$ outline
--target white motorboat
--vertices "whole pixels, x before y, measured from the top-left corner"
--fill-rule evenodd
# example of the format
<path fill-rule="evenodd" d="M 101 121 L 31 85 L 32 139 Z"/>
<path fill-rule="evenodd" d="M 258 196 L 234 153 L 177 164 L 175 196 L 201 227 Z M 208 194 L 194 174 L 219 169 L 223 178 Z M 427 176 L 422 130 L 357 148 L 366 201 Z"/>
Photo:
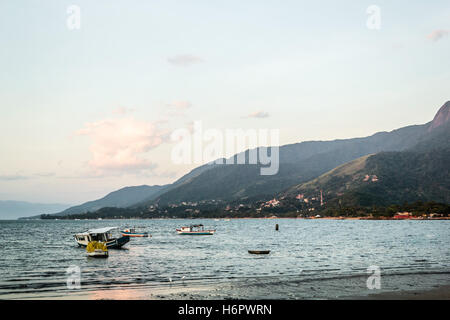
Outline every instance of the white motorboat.
<path fill-rule="evenodd" d="M 92 229 L 85 232 L 76 234 L 74 237 L 79 246 L 86 247 L 88 246 L 89 242 L 94 241 L 104 242 L 107 248 L 120 248 L 131 240 L 129 236 L 123 236 L 119 234 L 118 236 L 113 235 L 112 232 L 119 229 L 118 227 L 104 227 L 106 228 Z"/>
<path fill-rule="evenodd" d="M 214 234 L 216 230 L 205 230 L 203 225 L 201 224 L 197 225 L 193 225 L 184 227 L 179 228 L 181 229 L 176 229 L 177 233 L 181 235 L 212 235 Z"/>

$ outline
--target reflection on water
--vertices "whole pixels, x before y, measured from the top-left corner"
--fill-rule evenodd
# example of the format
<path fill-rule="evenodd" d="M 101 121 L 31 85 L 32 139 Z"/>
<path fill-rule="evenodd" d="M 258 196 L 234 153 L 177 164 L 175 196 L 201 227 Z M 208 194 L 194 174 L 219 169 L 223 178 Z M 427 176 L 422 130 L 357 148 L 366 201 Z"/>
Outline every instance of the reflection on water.
<path fill-rule="evenodd" d="M 0 244 L 2 248 L 0 259 L 0 298 L 6 298 L 22 294 L 67 294 L 66 282 L 67 278 L 66 269 L 70 266 L 80 266 L 82 291 L 97 299 L 109 298 L 131 299 L 142 295 L 140 289 L 145 287 L 147 297 L 167 289 L 172 290 L 235 283 L 248 285 L 274 282 L 340 278 L 366 274 L 367 266 L 376 265 L 381 267 L 383 274 L 450 272 L 450 251 L 448 247 L 450 236 L 449 221 L 367 221 L 282 219 L 260 220 L 244 219 L 231 221 L 197 220 L 193 222 L 218 229 L 214 236 L 180 236 L 175 231 L 176 227 L 192 224 L 193 220 L 35 221 L 0 221 Z M 110 250 L 110 256 L 106 259 L 87 258 L 84 249 L 78 247 L 73 238 L 73 234 L 92 228 L 111 226 L 130 226 L 144 227 L 153 236 L 148 238 L 132 238 L 124 250 Z M 247 250 L 272 250 L 268 256 L 250 255 Z M 128 290 L 110 290 L 109 296 L 104 296 L 104 289 L 124 288 Z M 279 224 L 280 230 L 275 232 L 275 224 Z"/>

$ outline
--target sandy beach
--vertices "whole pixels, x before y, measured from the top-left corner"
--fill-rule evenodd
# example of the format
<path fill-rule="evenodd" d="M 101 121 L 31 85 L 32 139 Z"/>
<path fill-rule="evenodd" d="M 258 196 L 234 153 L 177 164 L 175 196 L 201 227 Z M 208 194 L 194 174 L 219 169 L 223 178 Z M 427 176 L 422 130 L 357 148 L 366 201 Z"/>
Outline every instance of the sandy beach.
<path fill-rule="evenodd" d="M 345 278 L 336 278 L 305 280 L 294 277 L 289 280 L 280 281 L 275 278 L 258 279 L 258 278 L 214 284 L 176 282 L 172 284 L 160 286 L 125 286 L 108 289 L 97 289 L 66 290 L 37 294 L 25 294 L 10 295 L 7 299 L 29 300 L 163 300 L 228 300 L 233 299 L 268 300 L 450 300 L 450 281 L 447 273 L 439 273 L 435 274 L 414 274 L 390 275 L 383 278 L 381 290 L 370 290 L 366 288 L 366 276 L 353 276 Z M 411 283 L 409 288 L 405 289 L 404 282 Z"/>
<path fill-rule="evenodd" d="M 38 297 L 24 297 L 19 295 L 13 298 L 21 300 L 189 300 L 204 299 L 207 295 L 211 299 L 226 300 L 214 297 L 210 289 L 197 287 L 189 289 L 157 290 L 153 290 L 151 294 L 147 289 L 117 289 L 93 291 L 88 293 L 84 292 L 56 296 L 50 295 L 45 295 Z M 342 300 L 450 300 L 450 285 L 446 285 L 428 290 L 415 290 L 386 292 L 360 296 L 347 297 Z M 291 300 L 288 295 L 287 298 L 277 297 L 277 300 Z"/>

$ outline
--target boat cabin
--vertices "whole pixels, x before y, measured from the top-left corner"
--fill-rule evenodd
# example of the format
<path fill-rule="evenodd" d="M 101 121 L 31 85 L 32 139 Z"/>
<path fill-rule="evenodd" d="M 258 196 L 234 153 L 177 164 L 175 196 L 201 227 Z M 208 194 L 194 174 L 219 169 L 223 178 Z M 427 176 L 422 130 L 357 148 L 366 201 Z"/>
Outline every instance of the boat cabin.
<path fill-rule="evenodd" d="M 216 230 L 205 230 L 203 225 L 201 224 L 197 224 L 199 225 L 194 225 L 182 227 L 180 229 L 176 229 L 177 233 L 183 235 L 210 235 L 214 234 Z"/>
<path fill-rule="evenodd" d="M 200 224 L 198 225 L 194 225 L 183 227 L 181 227 L 181 231 L 184 232 L 200 231 L 204 231 L 204 225 Z"/>
<path fill-rule="evenodd" d="M 104 242 L 106 243 L 117 238 L 112 235 L 112 231 L 119 229 L 116 227 L 104 227 L 106 228 L 92 229 L 82 233 L 77 234 L 74 236 L 77 243 L 83 246 L 87 246 L 89 242 L 93 241 Z"/>
<path fill-rule="evenodd" d="M 123 236 L 136 237 L 147 237 L 149 236 L 148 232 L 147 232 L 143 230 L 139 230 L 139 228 L 133 227 L 131 228 L 125 229 L 122 231 L 121 232 Z"/>

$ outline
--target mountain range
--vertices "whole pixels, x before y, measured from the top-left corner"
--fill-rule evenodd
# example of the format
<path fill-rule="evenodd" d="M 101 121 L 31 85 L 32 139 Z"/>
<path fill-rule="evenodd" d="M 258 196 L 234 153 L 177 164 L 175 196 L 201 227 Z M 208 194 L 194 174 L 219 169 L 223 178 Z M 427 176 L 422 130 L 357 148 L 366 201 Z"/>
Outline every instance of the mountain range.
<path fill-rule="evenodd" d="M 392 204 L 412 203 L 418 201 L 431 201 L 443 203 L 450 203 L 450 176 L 448 170 L 448 165 L 450 158 L 450 149 L 442 149 L 431 152 L 417 152 L 413 151 L 393 152 L 384 152 L 373 155 L 365 156 L 338 167 L 308 182 L 290 188 L 287 194 L 294 196 L 301 194 L 307 198 L 319 195 L 322 189 L 323 196 L 329 206 L 388 206 Z"/>
<path fill-rule="evenodd" d="M 311 141 L 288 145 L 280 147 L 280 168 L 278 174 L 271 176 L 260 176 L 260 165 L 222 165 L 216 166 L 180 183 L 167 189 L 164 193 L 144 205 L 155 202 L 161 205 L 186 201 L 196 201 L 214 199 L 229 201 L 268 196 L 269 197 L 290 187 L 310 180 L 336 167 L 365 155 L 391 151 L 404 151 L 413 147 L 422 148 L 430 147 L 430 141 L 435 142 L 438 138 L 445 144 L 447 135 L 434 134 L 447 123 L 450 106 L 449 101 L 440 108 L 433 121 L 423 125 L 414 125 L 387 132 L 380 132 L 368 137 L 329 141 Z M 245 154 L 248 158 L 248 149 Z"/>
<path fill-rule="evenodd" d="M 100 199 L 84 203 L 80 205 L 71 207 L 57 214 L 61 216 L 97 211 L 102 208 L 107 207 L 125 208 L 143 201 L 150 201 L 153 196 L 157 196 L 160 192 L 164 191 L 167 186 L 163 185 L 162 186 L 158 185 L 152 186 L 143 185 L 141 186 L 136 186 L 126 187 L 110 193 Z"/>
<path fill-rule="evenodd" d="M 450 176 L 449 172 L 450 154 L 450 139 L 449 104 L 447 103 L 438 113 L 433 121 L 427 125 L 428 130 L 418 141 L 416 145 L 400 152 L 382 152 L 362 157 L 342 165 L 310 181 L 293 186 L 284 194 L 288 196 L 296 196 L 300 193 L 303 197 L 316 196 L 322 191 L 329 205 L 352 206 L 387 206 L 393 204 L 401 204 L 405 202 L 424 201 L 431 201 L 445 203 L 450 203 Z"/>
<path fill-rule="evenodd" d="M 38 215 L 46 213 L 60 211 L 70 207 L 70 205 L 64 204 L 52 204 L 34 203 L 19 201 L 6 200 L 4 201 L 0 201 L 0 219 L 5 220 L 18 219 L 16 218 Z"/>
<path fill-rule="evenodd" d="M 450 100 L 439 109 L 433 120 L 425 124 L 408 126 L 388 132 L 380 132 L 367 137 L 326 141 L 310 141 L 280 146 L 279 151 L 279 171 L 276 175 L 268 176 L 260 175 L 261 164 L 238 164 L 230 165 L 206 164 L 196 168 L 173 183 L 165 186 L 151 186 L 129 187 L 113 192 L 101 199 L 70 208 L 57 214 L 64 215 L 94 211 L 104 207 L 140 207 L 144 208 L 157 204 L 161 206 L 183 202 L 208 200 L 237 201 L 244 201 L 252 199 L 266 199 L 278 194 L 291 195 L 296 192 L 315 192 L 319 189 L 328 190 L 330 198 L 346 195 L 340 201 L 369 205 L 375 203 L 387 203 L 393 201 L 407 201 L 417 199 L 429 199 L 448 202 L 448 180 L 449 146 Z M 370 174 L 369 181 L 375 175 L 381 183 L 375 184 L 364 184 L 365 176 Z M 408 189 L 413 183 L 422 185 L 411 193 Z M 247 159 L 249 154 L 248 150 L 243 153 Z M 366 199 L 369 193 L 372 199 Z"/>

